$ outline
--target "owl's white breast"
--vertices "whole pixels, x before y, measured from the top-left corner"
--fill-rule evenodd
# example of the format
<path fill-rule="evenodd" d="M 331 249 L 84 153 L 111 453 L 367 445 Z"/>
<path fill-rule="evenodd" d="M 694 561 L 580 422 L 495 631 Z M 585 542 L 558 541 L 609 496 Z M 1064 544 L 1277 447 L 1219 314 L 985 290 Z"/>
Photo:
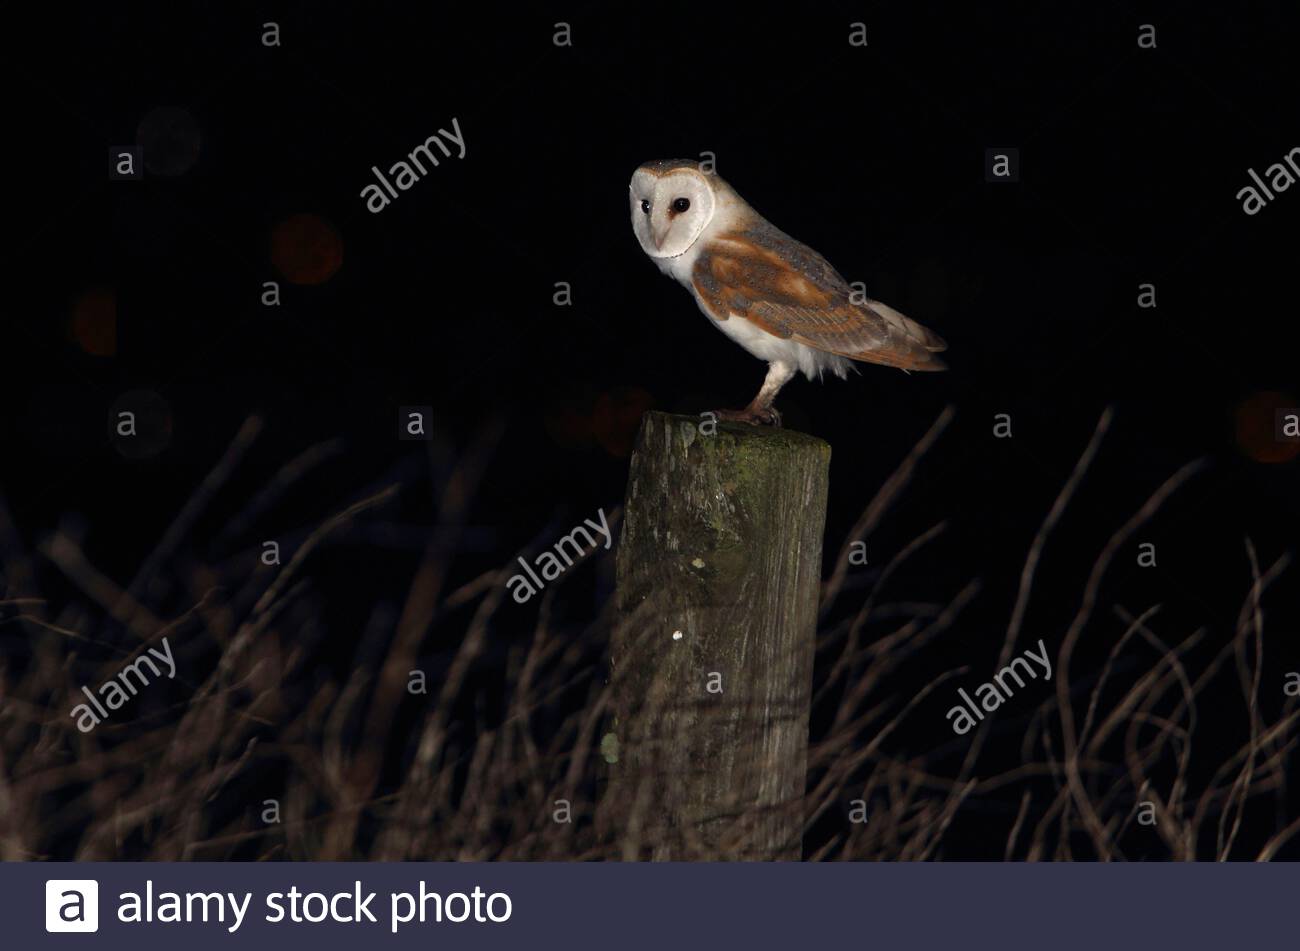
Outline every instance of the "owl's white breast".
<path fill-rule="evenodd" d="M 698 259 L 702 249 L 706 244 L 712 224 L 701 233 L 700 238 L 685 251 L 681 254 L 674 257 L 652 258 L 663 274 L 669 275 L 694 293 L 692 275 L 695 264 Z"/>

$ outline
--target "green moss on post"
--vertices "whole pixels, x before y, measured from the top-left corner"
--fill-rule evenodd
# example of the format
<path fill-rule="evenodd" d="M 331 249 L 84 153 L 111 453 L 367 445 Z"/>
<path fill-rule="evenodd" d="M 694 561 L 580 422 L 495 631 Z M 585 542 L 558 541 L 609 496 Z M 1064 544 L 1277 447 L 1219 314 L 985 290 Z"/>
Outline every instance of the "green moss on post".
<path fill-rule="evenodd" d="M 599 814 L 603 830 L 627 859 L 796 859 L 800 857 L 809 708 L 830 450 L 825 442 L 797 432 L 705 423 L 696 418 L 649 412 L 644 418 L 632 459 L 617 564 L 619 624 L 612 643 L 612 681 L 618 754 Z"/>

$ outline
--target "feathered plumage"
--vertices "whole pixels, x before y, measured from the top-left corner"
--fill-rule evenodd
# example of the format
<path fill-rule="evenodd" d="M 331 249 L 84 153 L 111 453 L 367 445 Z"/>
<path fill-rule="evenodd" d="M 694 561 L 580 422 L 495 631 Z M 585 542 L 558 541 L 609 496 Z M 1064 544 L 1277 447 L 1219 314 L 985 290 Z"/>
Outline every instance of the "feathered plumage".
<path fill-rule="evenodd" d="M 631 187 L 633 226 L 644 251 L 661 267 L 691 291 L 702 311 L 714 320 L 722 331 L 771 366 L 762 390 L 746 410 L 722 413 L 729 418 L 779 424 L 780 417 L 772 405 L 777 392 L 798 370 L 813 379 L 828 369 L 843 378 L 851 361 L 870 362 L 910 370 L 933 371 L 947 368 L 935 354 L 947 348 L 942 338 L 885 304 L 859 296 L 823 257 L 762 218 L 724 180 L 686 160 L 643 164 L 634 174 Z"/>

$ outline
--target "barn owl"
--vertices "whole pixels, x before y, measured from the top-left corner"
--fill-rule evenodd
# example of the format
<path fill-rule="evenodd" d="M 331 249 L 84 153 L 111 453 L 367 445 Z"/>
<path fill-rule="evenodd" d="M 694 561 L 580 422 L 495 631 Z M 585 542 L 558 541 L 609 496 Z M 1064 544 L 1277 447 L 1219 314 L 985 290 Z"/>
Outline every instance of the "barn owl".
<path fill-rule="evenodd" d="M 729 337 L 770 366 L 758 394 L 744 410 L 717 410 L 722 419 L 780 426 L 781 417 L 773 405 L 777 393 L 799 370 L 812 380 L 828 370 L 844 379 L 852 361 L 871 362 L 908 370 L 938 371 L 947 367 L 935 354 L 947 346 L 936 334 L 884 304 L 869 299 L 853 300 L 851 287 L 822 256 L 765 221 L 726 181 L 689 160 L 650 161 L 635 170 L 629 187 L 633 230 L 643 250 L 666 273 L 690 290 L 701 310 Z"/>

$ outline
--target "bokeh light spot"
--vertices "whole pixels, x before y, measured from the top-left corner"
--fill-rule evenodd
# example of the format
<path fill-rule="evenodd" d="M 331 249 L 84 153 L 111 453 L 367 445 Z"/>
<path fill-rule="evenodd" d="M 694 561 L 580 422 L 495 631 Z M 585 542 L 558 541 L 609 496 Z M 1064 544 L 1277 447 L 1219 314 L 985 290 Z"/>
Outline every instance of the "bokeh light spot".
<path fill-rule="evenodd" d="M 613 456 L 626 459 L 631 454 L 642 416 L 653 406 L 653 399 L 650 393 L 643 389 L 634 387 L 619 387 L 599 395 L 595 404 L 593 418 L 593 432 L 598 443 Z"/>
<path fill-rule="evenodd" d="M 1249 457 L 1258 462 L 1274 464 L 1290 461 L 1300 455 L 1300 443 L 1278 440 L 1275 427 L 1278 409 L 1295 408 L 1300 404 L 1292 395 L 1277 391 L 1263 391 L 1250 395 L 1238 405 L 1235 418 L 1236 438 L 1239 447 Z"/>
<path fill-rule="evenodd" d="M 315 285 L 328 281 L 341 267 L 343 260 L 343 242 L 338 232 L 329 222 L 317 215 L 304 213 L 291 216 L 275 226 L 271 236 L 271 257 L 274 265 L 284 277 L 294 284 Z"/>
<path fill-rule="evenodd" d="M 589 402 L 584 408 L 578 400 L 565 400 L 556 403 L 549 407 L 544 416 L 544 424 L 552 440 L 562 448 L 571 449 L 589 445 L 592 440 L 592 421 Z"/>
<path fill-rule="evenodd" d="M 152 174 L 173 177 L 185 174 L 197 163 L 201 150 L 202 139 L 198 124 L 189 112 L 179 107 L 160 107 L 152 110 L 139 122 L 137 129 L 137 143 L 141 148 L 146 169 Z"/>
<path fill-rule="evenodd" d="M 117 312 L 115 291 L 107 288 L 93 288 L 82 294 L 74 303 L 68 329 L 68 336 L 83 352 L 96 357 L 114 357 L 117 351 Z"/>
<path fill-rule="evenodd" d="M 108 419 L 108 438 L 121 455 L 131 460 L 141 460 L 154 457 L 168 447 L 173 435 L 173 417 L 170 405 L 159 393 L 149 390 L 134 390 L 122 394 L 111 406 Z"/>

